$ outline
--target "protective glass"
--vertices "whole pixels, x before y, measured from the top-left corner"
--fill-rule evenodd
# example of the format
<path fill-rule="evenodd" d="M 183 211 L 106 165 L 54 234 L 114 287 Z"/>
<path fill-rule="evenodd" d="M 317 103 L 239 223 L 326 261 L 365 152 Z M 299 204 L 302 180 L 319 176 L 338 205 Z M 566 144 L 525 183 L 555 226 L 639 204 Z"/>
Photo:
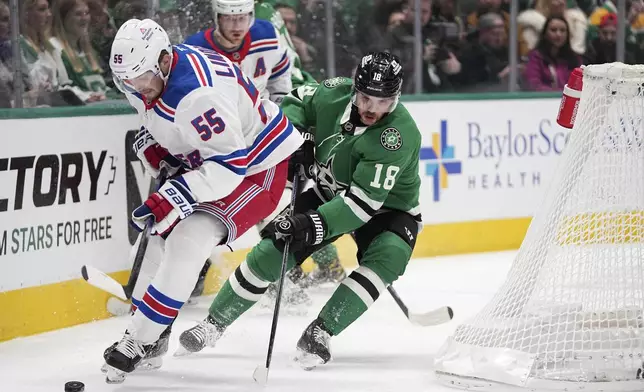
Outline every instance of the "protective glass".
<path fill-rule="evenodd" d="M 398 100 L 398 96 L 383 98 L 370 96 L 358 91 L 356 91 L 353 98 L 353 103 L 362 111 L 366 111 L 374 113 L 385 113 L 390 112 L 394 109 L 396 105 Z"/>
<path fill-rule="evenodd" d="M 114 82 L 117 87 L 121 92 L 134 94 L 135 93 L 140 93 L 151 87 L 154 80 L 158 73 L 153 71 L 147 71 L 141 75 L 131 79 L 122 79 L 117 76 L 113 74 L 113 78 Z"/>
<path fill-rule="evenodd" d="M 242 30 L 246 31 L 246 30 L 250 29 L 253 19 L 251 12 L 247 14 L 238 14 L 232 15 L 222 14 L 218 14 L 218 22 L 220 29 L 227 31 L 235 30 L 237 31 Z"/>

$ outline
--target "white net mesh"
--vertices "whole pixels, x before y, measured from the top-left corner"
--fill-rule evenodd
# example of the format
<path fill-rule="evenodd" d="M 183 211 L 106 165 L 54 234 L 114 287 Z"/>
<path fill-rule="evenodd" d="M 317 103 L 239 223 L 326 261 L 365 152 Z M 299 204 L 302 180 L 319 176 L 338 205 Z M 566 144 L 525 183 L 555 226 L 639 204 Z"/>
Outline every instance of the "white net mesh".
<path fill-rule="evenodd" d="M 534 218 L 506 280 L 494 297 L 476 316 L 459 326 L 436 356 L 436 376 L 454 386 L 479 389 L 492 385 L 496 388 L 516 386 L 549 390 L 620 391 L 644 391 L 644 381 L 640 375 L 644 354 L 644 67 L 614 63 L 586 67 L 584 71 L 583 90 L 575 126 L 548 193 Z"/>

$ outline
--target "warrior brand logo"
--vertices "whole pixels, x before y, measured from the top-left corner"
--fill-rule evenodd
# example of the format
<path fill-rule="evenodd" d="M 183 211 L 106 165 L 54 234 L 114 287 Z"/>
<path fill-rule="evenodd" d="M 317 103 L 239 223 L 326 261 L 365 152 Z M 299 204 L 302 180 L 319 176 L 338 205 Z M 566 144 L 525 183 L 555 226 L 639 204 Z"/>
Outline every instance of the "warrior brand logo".
<path fill-rule="evenodd" d="M 460 174 L 462 170 L 462 166 L 461 161 L 455 159 L 455 150 L 453 146 L 449 146 L 447 142 L 447 120 L 441 120 L 441 132 L 432 134 L 432 147 L 427 148 L 423 147 L 420 152 L 420 160 L 426 160 L 430 161 L 426 165 L 426 175 L 433 177 L 433 198 L 436 202 L 440 201 L 440 190 L 448 187 L 448 174 Z"/>
<path fill-rule="evenodd" d="M 291 222 L 282 217 L 283 220 L 279 221 L 278 226 L 279 224 L 280 229 L 286 231 L 291 229 Z"/>
<path fill-rule="evenodd" d="M 32 202 L 34 207 L 44 207 L 51 206 L 55 203 L 62 205 L 69 203 L 68 196 L 71 196 L 71 202 L 92 201 L 96 200 L 99 192 L 104 195 L 108 195 L 116 174 L 115 159 L 113 155 L 108 156 L 107 151 L 103 149 L 96 158 L 94 153 L 90 151 L 86 152 L 67 153 L 58 155 L 53 154 L 37 156 L 27 156 L 7 158 L 0 158 L 0 172 L 15 172 L 16 185 L 12 208 L 8 198 L 0 198 L 0 213 L 10 210 L 20 210 L 24 207 L 25 185 L 31 185 Z M 109 166 L 107 170 L 111 170 L 107 184 L 99 190 L 99 179 L 105 166 Z M 84 180 L 89 179 L 89 189 L 82 186 Z M 106 157 L 109 163 L 106 164 Z"/>
<path fill-rule="evenodd" d="M 313 244 L 311 245 L 317 245 L 321 243 L 324 239 L 324 229 L 321 218 L 320 218 L 318 214 L 311 214 L 310 217 L 314 225 L 314 229 L 315 239 Z"/>

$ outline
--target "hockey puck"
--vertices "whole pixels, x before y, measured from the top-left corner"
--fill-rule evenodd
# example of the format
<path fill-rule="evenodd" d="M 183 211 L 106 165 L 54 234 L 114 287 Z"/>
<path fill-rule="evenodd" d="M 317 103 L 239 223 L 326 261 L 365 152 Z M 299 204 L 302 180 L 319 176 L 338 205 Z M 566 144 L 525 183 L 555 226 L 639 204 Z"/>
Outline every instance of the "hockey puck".
<path fill-rule="evenodd" d="M 65 383 L 65 387 L 64 391 L 67 392 L 83 392 L 85 388 L 85 384 L 79 381 L 70 381 Z"/>

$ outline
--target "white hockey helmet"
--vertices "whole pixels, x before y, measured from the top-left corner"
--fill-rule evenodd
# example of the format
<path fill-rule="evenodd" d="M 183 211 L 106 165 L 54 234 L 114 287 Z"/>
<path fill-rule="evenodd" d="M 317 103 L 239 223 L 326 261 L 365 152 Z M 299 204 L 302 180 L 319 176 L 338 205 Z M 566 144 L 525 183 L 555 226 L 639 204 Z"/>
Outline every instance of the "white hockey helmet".
<path fill-rule="evenodd" d="M 151 19 L 140 20 L 132 19 L 124 23 L 118 31 L 114 39 L 111 50 L 110 65 L 114 81 L 121 91 L 131 92 L 127 85 L 124 81 L 134 79 L 148 72 L 159 75 L 166 81 L 168 76 L 162 74 L 159 65 L 159 59 L 164 50 L 172 57 L 172 47 L 169 37 L 163 28 Z"/>
<path fill-rule="evenodd" d="M 254 19 L 254 12 L 255 0 L 212 0 L 212 4 L 216 23 L 218 14 L 229 15 L 238 15 L 251 14 L 251 26 Z"/>

